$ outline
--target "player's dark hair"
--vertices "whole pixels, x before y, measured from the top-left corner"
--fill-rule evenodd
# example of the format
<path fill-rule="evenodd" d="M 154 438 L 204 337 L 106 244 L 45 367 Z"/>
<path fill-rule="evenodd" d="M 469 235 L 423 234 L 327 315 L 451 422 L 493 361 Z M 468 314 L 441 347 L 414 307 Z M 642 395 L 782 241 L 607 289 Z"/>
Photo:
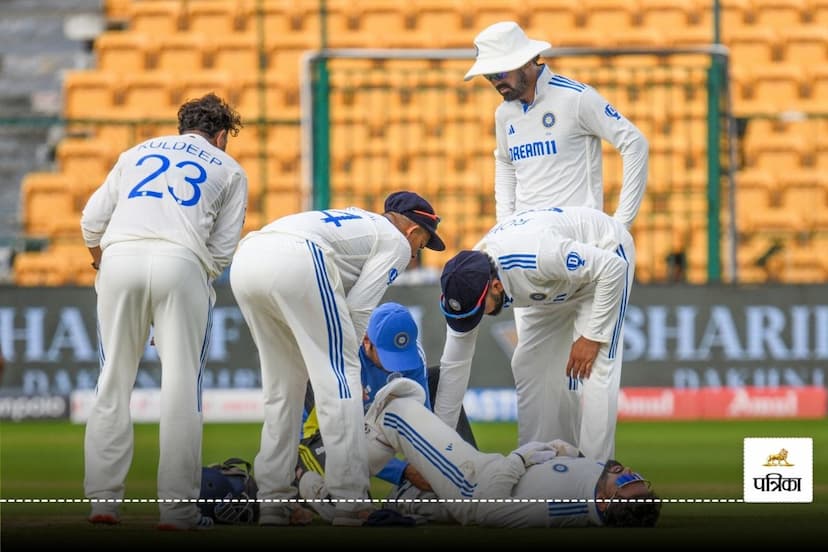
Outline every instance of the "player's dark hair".
<path fill-rule="evenodd" d="M 178 133 L 194 130 L 200 131 L 212 137 L 221 130 L 227 130 L 231 136 L 237 136 L 242 124 L 240 115 L 224 101 L 212 92 L 200 98 L 189 100 L 180 107 L 178 113 Z"/>
<path fill-rule="evenodd" d="M 653 527 L 657 522 L 660 514 L 661 504 L 661 500 L 653 491 L 649 491 L 646 495 L 637 496 L 629 501 L 611 502 L 607 507 L 605 514 L 605 525 L 609 527 Z"/>
<path fill-rule="evenodd" d="M 486 257 L 489 263 L 490 280 L 494 278 L 499 278 L 498 272 L 498 268 L 493 258 L 486 253 Z"/>

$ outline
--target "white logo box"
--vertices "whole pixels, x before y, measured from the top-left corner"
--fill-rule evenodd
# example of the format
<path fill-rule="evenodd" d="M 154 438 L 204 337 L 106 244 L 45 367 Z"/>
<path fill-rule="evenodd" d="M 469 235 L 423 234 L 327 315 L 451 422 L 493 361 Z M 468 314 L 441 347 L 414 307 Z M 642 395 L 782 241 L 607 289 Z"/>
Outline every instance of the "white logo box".
<path fill-rule="evenodd" d="M 744 501 L 760 503 L 813 503 L 813 442 L 811 438 L 785 437 L 771 438 L 744 438 Z"/>

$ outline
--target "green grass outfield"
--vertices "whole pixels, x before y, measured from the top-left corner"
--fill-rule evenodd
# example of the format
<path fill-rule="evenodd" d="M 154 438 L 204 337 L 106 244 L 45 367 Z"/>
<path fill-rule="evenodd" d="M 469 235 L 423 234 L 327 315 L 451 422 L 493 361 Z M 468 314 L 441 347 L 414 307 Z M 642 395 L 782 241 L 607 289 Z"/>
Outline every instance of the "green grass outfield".
<path fill-rule="evenodd" d="M 795 543 L 824 541 L 828 534 L 828 421 L 680 422 L 619 423 L 617 438 L 617 458 L 647 476 L 662 499 L 742 499 L 742 449 L 744 437 L 812 437 L 814 441 L 814 504 L 746 504 L 742 503 L 666 502 L 658 528 L 647 530 L 591 529 L 496 529 L 428 524 L 417 528 L 334 528 L 318 522 L 308 527 L 269 528 L 220 526 L 209 532 L 165 534 L 154 531 L 158 511 L 155 504 L 124 504 L 120 526 L 95 528 L 85 521 L 88 503 L 0 503 L 0 548 L 5 551 L 63 543 L 67 548 L 141 550 L 185 546 L 189 549 L 276 549 L 334 547 L 337 551 L 350 545 L 366 547 L 384 543 L 384 547 L 405 550 L 448 544 L 483 550 L 531 546 L 550 547 L 598 544 L 620 546 L 618 539 L 629 540 L 627 546 L 650 548 L 688 544 L 716 547 L 721 544 L 744 545 L 751 551 L 765 548 L 786 549 Z M 29 422 L 0 424 L 0 495 L 3 499 L 28 498 L 83 499 L 83 426 L 66 423 Z M 252 460 L 257 450 L 261 424 L 207 424 L 204 433 L 204 463 L 236 456 Z M 153 424 L 135 425 L 135 457 L 127 482 L 127 499 L 154 497 L 158 450 L 158 426 Z M 474 424 L 475 435 L 481 450 L 507 452 L 515 445 L 516 429 L 513 424 Z M 375 479 L 373 494 L 382 497 L 388 486 Z"/>

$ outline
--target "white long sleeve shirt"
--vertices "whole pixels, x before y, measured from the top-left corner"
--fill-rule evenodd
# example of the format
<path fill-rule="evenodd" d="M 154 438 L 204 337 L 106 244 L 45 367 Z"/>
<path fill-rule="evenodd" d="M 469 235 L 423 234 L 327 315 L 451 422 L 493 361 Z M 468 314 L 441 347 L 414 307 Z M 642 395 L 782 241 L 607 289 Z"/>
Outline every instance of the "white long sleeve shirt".
<path fill-rule="evenodd" d="M 309 211 L 283 217 L 250 234 L 277 232 L 291 235 L 312 241 L 321 248 L 336 265 L 342 282 L 358 341 L 362 340 L 371 313 L 381 299 L 387 288 L 407 267 L 412 257 L 411 246 L 403 234 L 384 216 L 353 207 L 341 210 Z"/>
<path fill-rule="evenodd" d="M 572 527 L 605 524 L 596 504 L 596 486 L 604 468 L 599 462 L 581 457 L 558 457 L 544 463 L 533 465 L 523 472 L 512 469 L 502 469 L 502 478 L 496 479 L 497 489 L 482 488 L 478 496 L 509 496 L 519 499 L 543 499 L 536 502 L 483 502 L 477 505 L 474 522 L 482 526 L 505 527 Z M 509 477 L 515 478 L 509 488 Z"/>
<path fill-rule="evenodd" d="M 527 105 L 518 100 L 506 101 L 499 105 L 495 113 L 496 134 L 495 165 L 495 192 L 497 221 L 502 221 L 513 213 L 527 209 L 550 206 L 584 206 L 602 210 L 604 193 L 603 186 L 601 140 L 607 140 L 619 151 L 623 162 L 623 177 L 620 199 L 614 217 L 629 228 L 638 212 L 646 188 L 649 145 L 643 134 L 592 87 L 552 72 L 544 65 L 537 80 L 534 103 Z"/>
<path fill-rule="evenodd" d="M 504 307 L 523 307 L 535 305 L 561 305 L 575 301 L 587 301 L 591 307 L 591 314 L 582 324 L 576 323 L 575 331 L 591 340 L 604 343 L 611 341 L 625 294 L 627 261 L 616 251 L 623 238 L 629 239 L 629 234 L 621 223 L 600 211 L 584 207 L 567 207 L 522 211 L 504 220 L 491 229 L 474 248 L 485 253 L 494 260 L 505 291 Z M 434 411 L 450 428 L 456 425 L 463 399 L 469 380 L 479 326 L 468 333 L 456 332 L 447 326 L 447 337 L 441 361 L 441 374 Z"/>
<path fill-rule="evenodd" d="M 99 246 L 104 250 L 113 243 L 143 239 L 161 239 L 186 247 L 198 256 L 208 276 L 215 279 L 230 262 L 242 230 L 247 204 L 247 175 L 234 159 L 199 135 L 185 134 L 152 138 L 122 153 L 102 185 L 92 194 L 83 211 L 81 225 L 84 241 L 89 248 Z"/>

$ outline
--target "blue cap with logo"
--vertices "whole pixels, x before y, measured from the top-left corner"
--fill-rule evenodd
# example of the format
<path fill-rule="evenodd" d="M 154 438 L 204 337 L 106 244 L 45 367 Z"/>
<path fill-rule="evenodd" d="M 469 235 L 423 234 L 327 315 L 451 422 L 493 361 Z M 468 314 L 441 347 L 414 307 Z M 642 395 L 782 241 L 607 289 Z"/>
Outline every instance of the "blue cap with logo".
<path fill-rule="evenodd" d="M 440 307 L 446 319 L 447 324 L 454 330 L 460 332 L 467 332 L 477 327 L 485 313 L 485 300 L 488 293 L 491 281 L 491 266 L 487 255 L 479 251 L 464 250 L 460 252 L 446 263 L 441 276 L 441 284 L 442 294 L 440 302 Z"/>
<path fill-rule="evenodd" d="M 422 362 L 418 347 L 418 328 L 409 310 L 402 305 L 394 302 L 388 302 L 377 307 L 373 312 L 369 320 L 367 335 L 376 349 L 383 368 L 391 372 L 398 372 L 411 370 L 421 366 Z"/>
<path fill-rule="evenodd" d="M 445 251 L 445 245 L 443 241 L 437 233 L 437 227 L 441 219 L 436 214 L 430 203 L 416 193 L 407 191 L 399 191 L 391 194 L 387 197 L 384 206 L 385 212 L 397 212 L 407 217 L 430 233 L 430 238 L 426 245 L 427 248 L 438 251 Z"/>

